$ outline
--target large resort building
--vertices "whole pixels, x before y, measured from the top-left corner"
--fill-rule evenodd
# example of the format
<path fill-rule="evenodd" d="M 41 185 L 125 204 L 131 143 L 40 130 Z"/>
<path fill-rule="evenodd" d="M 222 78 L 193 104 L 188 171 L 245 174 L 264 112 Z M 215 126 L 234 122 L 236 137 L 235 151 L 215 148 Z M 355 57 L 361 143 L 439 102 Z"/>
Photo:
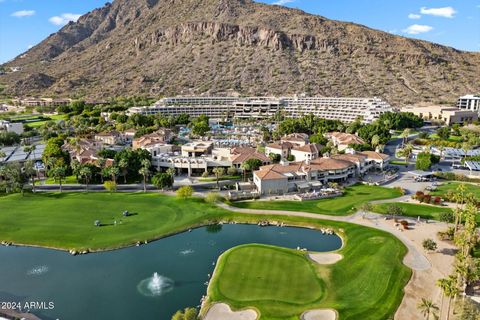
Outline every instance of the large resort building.
<path fill-rule="evenodd" d="M 258 191 L 261 195 L 284 194 L 291 192 L 308 191 L 313 189 L 317 189 L 331 182 L 344 182 L 352 178 L 360 177 L 369 171 L 375 169 L 383 169 L 389 163 L 389 156 L 381 153 L 370 151 L 360 152 L 356 153 L 352 149 L 351 153 L 341 154 L 336 156 L 319 158 L 308 161 L 295 162 L 291 163 L 283 161 L 281 163 L 264 166 L 254 172 L 253 181 Z"/>
<path fill-rule="evenodd" d="M 457 102 L 457 108 L 465 110 L 469 110 L 475 112 L 480 116 L 480 95 L 466 95 L 461 97 L 460 97 Z"/>
<path fill-rule="evenodd" d="M 378 98 L 353 98 L 319 97 L 304 97 L 294 96 L 292 97 L 208 97 L 185 97 L 165 98 L 160 100 L 152 106 L 130 108 L 128 112 L 132 114 L 138 113 L 147 115 L 161 113 L 167 115 L 175 115 L 186 114 L 195 117 L 203 114 L 211 118 L 221 119 L 232 118 L 246 118 L 261 119 L 271 117 L 280 111 L 287 117 L 297 118 L 310 113 L 322 118 L 342 121 L 347 123 L 352 122 L 359 118 L 363 119 L 363 123 L 371 123 L 383 113 L 393 111 L 392 107 L 386 102 Z"/>

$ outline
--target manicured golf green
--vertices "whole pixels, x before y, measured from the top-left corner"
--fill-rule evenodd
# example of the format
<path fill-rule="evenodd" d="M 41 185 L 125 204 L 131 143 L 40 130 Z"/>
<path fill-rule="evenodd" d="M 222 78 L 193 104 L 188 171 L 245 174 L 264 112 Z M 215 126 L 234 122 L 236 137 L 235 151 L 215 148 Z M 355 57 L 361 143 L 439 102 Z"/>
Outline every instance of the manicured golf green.
<path fill-rule="evenodd" d="M 339 252 L 345 257 L 334 265 L 319 265 L 307 258 L 305 253 L 293 250 L 255 244 L 236 247 L 223 254 L 220 258 L 208 290 L 208 303 L 225 302 L 235 309 L 253 308 L 259 312 L 262 319 L 275 320 L 298 319 L 304 311 L 321 308 L 332 308 L 338 311 L 340 320 L 372 320 L 387 319 L 394 314 L 400 303 L 403 296 L 403 289 L 411 275 L 410 270 L 401 263 L 406 250 L 402 243 L 388 233 L 355 225 L 330 222 L 326 223 L 331 225 L 344 228 L 347 244 Z"/>
<path fill-rule="evenodd" d="M 0 197 L 0 240 L 18 243 L 79 250 L 84 249 L 117 248 L 140 241 L 149 240 L 187 229 L 191 226 L 229 215 L 229 212 L 196 198 L 185 200 L 158 194 L 128 193 L 48 193 L 44 194 L 17 194 Z M 126 217 L 122 216 L 126 209 L 133 215 Z M 99 220 L 103 226 L 98 227 L 94 226 L 95 220 Z"/>
<path fill-rule="evenodd" d="M 331 215 L 347 215 L 353 213 L 354 208 L 365 202 L 376 200 L 399 198 L 402 195 L 400 191 L 395 189 L 376 186 L 360 185 L 356 185 L 351 187 L 346 188 L 343 196 L 334 198 L 317 200 L 303 201 L 251 201 L 233 202 L 231 205 L 236 207 L 252 209 L 269 210 L 299 211 Z"/>
<path fill-rule="evenodd" d="M 441 196 L 445 194 L 450 191 L 456 192 L 458 188 L 462 183 L 460 182 L 445 182 L 438 186 L 436 190 L 431 192 L 431 194 L 437 196 Z M 466 194 L 470 193 L 474 194 L 477 198 L 480 198 L 480 187 L 478 184 L 464 183 L 463 184 L 465 187 L 465 192 Z"/>
<path fill-rule="evenodd" d="M 443 212 L 451 212 L 453 210 L 445 207 L 424 205 L 420 204 L 404 203 L 381 203 L 373 206 L 373 211 L 382 214 L 391 214 L 388 210 L 389 205 L 395 204 L 404 210 L 404 215 L 410 217 L 416 218 L 419 216 L 424 219 L 440 220 L 440 214 Z"/>
<path fill-rule="evenodd" d="M 31 122 L 26 123 L 25 125 L 30 127 L 33 128 L 37 128 L 41 126 L 50 121 L 56 122 L 60 120 L 65 120 L 67 115 L 61 114 L 57 115 L 51 115 L 47 116 L 51 119 Z"/>

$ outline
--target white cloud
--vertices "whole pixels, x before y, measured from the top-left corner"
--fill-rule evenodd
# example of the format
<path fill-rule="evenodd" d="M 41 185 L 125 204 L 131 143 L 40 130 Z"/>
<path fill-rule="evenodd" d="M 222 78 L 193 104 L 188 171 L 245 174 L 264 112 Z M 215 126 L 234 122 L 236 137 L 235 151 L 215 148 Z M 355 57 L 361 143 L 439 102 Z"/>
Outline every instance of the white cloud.
<path fill-rule="evenodd" d="M 420 19 L 421 17 L 421 15 L 419 14 L 414 14 L 412 13 L 408 15 L 408 18 L 411 19 Z"/>
<path fill-rule="evenodd" d="M 275 2 L 271 4 L 278 5 L 283 5 L 294 2 L 296 0 L 278 0 Z"/>
<path fill-rule="evenodd" d="M 22 10 L 11 13 L 11 16 L 20 18 L 22 17 L 26 17 L 35 15 L 35 11 L 33 10 Z"/>
<path fill-rule="evenodd" d="M 71 21 L 77 21 L 79 17 L 80 18 L 81 14 L 64 13 L 59 16 L 54 16 L 50 18 L 49 17 L 49 21 L 53 24 L 58 25 L 64 25 Z"/>
<path fill-rule="evenodd" d="M 424 15 L 429 15 L 448 18 L 453 18 L 456 13 L 457 13 L 455 9 L 453 7 L 449 7 L 431 8 L 422 7 L 419 12 Z"/>
<path fill-rule="evenodd" d="M 403 32 L 408 34 L 415 35 L 428 32 L 434 29 L 433 28 L 433 27 L 426 25 L 424 25 L 414 24 L 410 26 L 403 30 L 402 30 Z"/>

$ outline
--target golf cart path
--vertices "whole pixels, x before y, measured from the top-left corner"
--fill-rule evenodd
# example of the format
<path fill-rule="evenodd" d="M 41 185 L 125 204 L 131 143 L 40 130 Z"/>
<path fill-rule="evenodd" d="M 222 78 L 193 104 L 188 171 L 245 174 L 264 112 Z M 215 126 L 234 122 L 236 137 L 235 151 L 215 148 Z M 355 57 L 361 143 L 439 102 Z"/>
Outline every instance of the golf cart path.
<path fill-rule="evenodd" d="M 362 213 L 358 212 L 355 214 L 347 216 L 335 216 L 295 211 L 268 210 L 246 209 L 234 207 L 224 203 L 218 203 L 217 205 L 221 208 L 239 213 L 261 215 L 276 215 L 291 216 L 304 217 L 322 220 L 327 220 L 345 222 L 351 223 L 368 227 L 372 227 L 392 234 L 398 238 L 408 248 L 408 252 L 404 258 L 403 263 L 411 269 L 419 271 L 427 270 L 431 268 L 431 263 L 400 230 L 393 229 L 382 224 L 381 220 L 385 217 L 379 214 L 369 213 L 365 217 Z"/>

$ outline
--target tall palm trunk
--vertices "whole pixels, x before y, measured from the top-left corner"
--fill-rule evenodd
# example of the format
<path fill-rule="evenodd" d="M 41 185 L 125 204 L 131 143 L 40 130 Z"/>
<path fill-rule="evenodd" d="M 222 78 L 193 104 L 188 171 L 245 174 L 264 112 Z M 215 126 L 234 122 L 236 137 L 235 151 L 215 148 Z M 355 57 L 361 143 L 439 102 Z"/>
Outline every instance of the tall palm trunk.
<path fill-rule="evenodd" d="M 32 191 L 35 192 L 35 177 L 33 174 L 31 178 L 32 178 Z"/>
<path fill-rule="evenodd" d="M 451 298 L 449 297 L 447 308 L 447 313 L 446 320 L 449 320 L 450 316 L 450 310 L 451 302 Z"/>
<path fill-rule="evenodd" d="M 59 190 L 61 194 L 62 192 L 62 180 L 60 177 L 59 182 Z"/>
<path fill-rule="evenodd" d="M 143 184 L 144 192 L 146 192 L 146 175 L 143 175 Z"/>

